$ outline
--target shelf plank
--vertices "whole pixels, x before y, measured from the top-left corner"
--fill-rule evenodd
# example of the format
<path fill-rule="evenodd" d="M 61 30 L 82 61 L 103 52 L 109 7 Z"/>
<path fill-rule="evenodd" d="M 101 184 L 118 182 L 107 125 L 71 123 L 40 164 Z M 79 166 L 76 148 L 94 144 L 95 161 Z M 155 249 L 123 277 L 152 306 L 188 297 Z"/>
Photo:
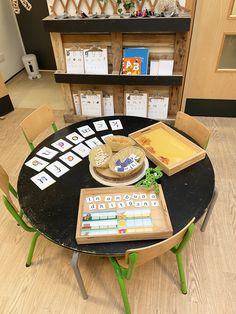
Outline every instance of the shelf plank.
<path fill-rule="evenodd" d="M 119 16 L 113 16 L 109 18 L 83 18 L 65 18 L 67 19 L 56 18 L 52 16 L 49 16 L 43 19 L 43 23 L 45 31 L 49 32 L 72 33 L 90 33 L 97 32 L 101 33 L 116 32 L 124 32 L 135 33 L 140 32 L 144 33 L 149 32 L 185 32 L 189 31 L 190 27 L 191 18 L 189 14 L 183 14 L 177 17 L 169 17 L 139 18 L 119 18 Z"/>
<path fill-rule="evenodd" d="M 105 85 L 103 84 L 112 85 L 148 85 L 171 86 L 178 86 L 182 85 L 183 77 L 182 73 L 175 73 L 171 76 L 161 76 L 139 75 L 129 75 L 107 74 L 101 74 L 103 75 L 95 74 L 69 74 L 62 71 L 56 71 L 54 74 L 56 83 L 80 84 Z"/>

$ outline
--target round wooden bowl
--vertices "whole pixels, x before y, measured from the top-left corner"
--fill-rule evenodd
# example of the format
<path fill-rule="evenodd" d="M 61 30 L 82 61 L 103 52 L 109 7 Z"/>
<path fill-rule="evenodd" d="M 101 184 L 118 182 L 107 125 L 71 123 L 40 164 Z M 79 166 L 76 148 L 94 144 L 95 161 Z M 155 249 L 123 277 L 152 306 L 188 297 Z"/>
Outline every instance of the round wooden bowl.
<path fill-rule="evenodd" d="M 134 140 L 128 137 L 124 136 L 114 135 L 116 136 L 112 136 L 105 138 L 105 140 L 106 144 L 110 146 L 113 152 L 116 152 L 127 147 L 132 146 L 136 144 Z"/>
<path fill-rule="evenodd" d="M 145 157 L 145 152 L 140 148 L 131 146 L 123 149 L 119 151 L 119 152 L 112 156 L 109 162 L 109 167 L 112 172 L 121 177 L 125 177 L 135 173 L 141 169 L 143 165 Z M 128 167 L 130 169 L 124 169 L 124 167 Z"/>
<path fill-rule="evenodd" d="M 93 167 L 98 168 L 108 168 L 110 159 L 112 155 L 112 152 L 111 147 L 105 144 L 101 144 L 103 145 L 99 145 L 94 148 L 90 150 L 89 156 L 89 160 Z"/>

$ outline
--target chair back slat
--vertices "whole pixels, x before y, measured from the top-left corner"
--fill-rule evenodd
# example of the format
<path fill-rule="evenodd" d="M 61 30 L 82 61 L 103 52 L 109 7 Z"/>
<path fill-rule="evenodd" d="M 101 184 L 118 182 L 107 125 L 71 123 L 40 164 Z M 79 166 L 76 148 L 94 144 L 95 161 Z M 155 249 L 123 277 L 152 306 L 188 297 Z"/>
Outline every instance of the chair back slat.
<path fill-rule="evenodd" d="M 11 199 L 9 191 L 9 178 L 7 174 L 4 169 L 3 169 L 1 165 L 0 166 L 0 189 L 4 196 L 5 195 L 8 199 L 12 200 Z"/>
<path fill-rule="evenodd" d="M 205 149 L 207 148 L 208 140 L 209 142 L 210 133 L 209 129 L 199 121 L 193 117 L 183 112 L 179 111 L 176 116 L 175 124 L 174 126 L 178 129 L 189 135 L 191 137 L 203 148 Z"/>
<path fill-rule="evenodd" d="M 44 105 L 37 109 L 24 119 L 20 124 L 21 127 L 25 135 L 30 142 L 33 142 L 44 130 L 52 125 L 55 121 L 54 115 L 52 110 L 51 109 L 48 105 Z"/>
<path fill-rule="evenodd" d="M 171 237 L 161 242 L 147 247 L 127 250 L 125 256 L 125 260 L 128 266 L 128 258 L 129 254 L 133 253 L 137 253 L 138 255 L 137 266 L 139 266 L 147 262 L 148 261 L 153 259 L 163 254 L 171 249 L 182 241 L 190 225 L 194 222 L 195 218 L 194 218 L 181 230 L 178 233 Z"/>

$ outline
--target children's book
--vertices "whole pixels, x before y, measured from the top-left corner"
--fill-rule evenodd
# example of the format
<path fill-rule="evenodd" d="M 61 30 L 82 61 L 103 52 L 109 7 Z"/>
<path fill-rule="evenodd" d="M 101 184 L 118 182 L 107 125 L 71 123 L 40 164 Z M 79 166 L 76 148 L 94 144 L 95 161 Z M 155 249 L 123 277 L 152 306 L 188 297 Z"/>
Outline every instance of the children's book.
<path fill-rule="evenodd" d="M 141 58 L 141 74 L 143 75 L 147 74 L 148 68 L 148 55 L 149 53 L 148 48 L 144 48 L 140 47 L 142 48 L 125 48 L 123 52 L 123 57 L 126 58 L 130 58 L 137 57 Z"/>
<path fill-rule="evenodd" d="M 137 57 L 138 58 L 134 57 L 136 58 L 123 58 L 122 63 L 122 73 L 125 75 L 140 75 L 141 71 L 141 58 Z"/>

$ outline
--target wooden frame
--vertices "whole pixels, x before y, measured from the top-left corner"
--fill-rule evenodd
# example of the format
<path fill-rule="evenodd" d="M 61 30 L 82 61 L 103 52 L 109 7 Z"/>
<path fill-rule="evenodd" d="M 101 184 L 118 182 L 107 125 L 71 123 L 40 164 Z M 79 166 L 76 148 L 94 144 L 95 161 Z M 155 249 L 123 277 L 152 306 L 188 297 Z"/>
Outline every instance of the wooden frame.
<path fill-rule="evenodd" d="M 168 211 L 165 200 L 163 190 L 159 184 L 160 191 L 157 198 L 159 204 L 156 207 L 151 204 L 151 198 L 148 198 L 152 195 L 156 195 L 153 189 L 149 190 L 142 188 L 137 188 L 133 186 L 119 187 L 91 188 L 85 189 L 81 189 L 79 208 L 79 212 L 77 220 L 76 238 L 77 244 L 88 243 L 98 243 L 113 242 L 137 240 L 150 239 L 158 239 L 170 237 L 173 233 Z M 133 194 L 139 195 L 143 194 L 147 195 L 147 199 L 151 205 L 149 205 L 147 209 L 151 209 L 151 219 L 154 225 L 146 228 L 142 226 L 136 228 L 141 228 L 140 231 L 131 233 L 127 232 L 128 229 L 132 229 L 134 227 L 120 227 L 124 231 L 118 232 L 118 227 L 117 230 L 118 234 L 85 235 L 81 235 L 81 227 L 83 214 L 89 214 L 94 212 L 88 208 L 89 207 L 86 199 L 90 197 L 100 196 L 101 200 L 96 203 L 98 204 L 103 203 L 106 196 L 111 196 L 114 201 L 114 196 L 121 196 L 121 199 L 128 195 L 132 196 Z M 143 210 L 142 206 L 138 208 L 131 205 L 131 207 L 119 208 L 117 206 L 113 209 L 104 209 L 99 212 L 101 213 L 115 211 L 119 210 L 127 212 L 130 210 Z M 113 218 L 117 220 L 117 226 L 119 225 L 118 218 Z M 124 213 L 124 217 L 120 220 L 126 219 Z M 96 214 L 100 211 L 96 209 Z"/>
<path fill-rule="evenodd" d="M 205 158 L 206 153 L 203 149 L 186 138 L 168 126 L 161 122 L 159 122 L 150 126 L 129 134 L 130 137 L 137 142 L 137 143 L 145 152 L 148 158 L 156 164 L 158 164 L 167 175 L 170 176 L 178 172 L 199 161 Z M 142 142 L 147 139 L 141 138 L 146 134 L 152 131 L 160 130 L 160 129 L 167 133 L 171 137 L 178 142 L 178 146 L 182 145 L 182 151 L 186 150 L 186 147 L 193 152 L 190 153 L 188 152 L 185 157 L 181 157 L 181 153 L 178 161 L 172 162 L 172 165 L 167 163 L 170 163 L 170 158 L 173 156 L 155 156 L 155 147 L 146 148 L 144 143 Z M 168 145 L 169 141 L 164 141 L 164 145 L 168 150 Z M 159 145 L 161 148 L 161 142 Z M 150 143 L 147 142 L 149 146 Z"/>
<path fill-rule="evenodd" d="M 236 32 L 225 32 L 224 31 L 223 36 L 221 43 L 220 50 L 218 55 L 216 68 L 216 72 L 236 72 L 236 67 L 235 69 L 229 68 L 219 68 L 220 61 L 223 51 L 225 40 L 226 36 L 228 35 L 232 35 L 236 36 Z"/>
<path fill-rule="evenodd" d="M 236 1 L 235 0 L 231 0 L 231 2 L 229 8 L 228 15 L 228 19 L 236 19 L 236 13 L 234 16 L 232 13 L 234 6 L 235 4 L 236 6 Z"/>
<path fill-rule="evenodd" d="M 165 89 L 165 94 L 169 93 L 169 100 L 168 119 L 173 118 L 180 109 L 183 91 L 184 77 L 186 70 L 195 10 L 196 0 L 187 0 L 186 5 L 187 11 L 192 13 L 181 14 L 178 17 L 164 18 L 121 19 L 117 18 L 105 19 L 55 19 L 51 15 L 43 20 L 44 27 L 46 31 L 50 32 L 57 68 L 55 75 L 56 82 L 61 83 L 66 109 L 64 116 L 66 122 L 75 122 L 86 119 L 88 117 L 76 115 L 73 101 L 71 93 L 71 84 L 78 84 L 81 86 L 76 89 L 99 89 L 102 84 L 102 90 L 113 94 L 114 98 L 114 106 L 115 114 L 124 114 L 124 93 L 131 84 L 133 89 L 139 88 L 148 90 L 155 86 L 155 91 Z M 174 59 L 174 75 L 170 76 L 159 76 L 155 77 L 145 76 L 123 76 L 119 75 L 120 66 L 122 58 L 122 50 L 126 47 L 152 47 L 156 49 L 159 54 L 159 58 L 169 58 Z M 65 70 L 64 49 L 74 43 L 90 45 L 98 44 L 109 47 L 108 62 L 112 71 L 107 75 L 79 75 L 67 74 Z M 160 51 L 160 47 L 175 51 L 166 53 Z M 155 9 L 156 1 L 154 3 L 150 2 L 152 9 Z M 149 56 L 149 60 L 153 59 L 152 52 Z M 105 11 L 105 6 L 100 9 Z M 143 2 L 138 5 L 145 5 Z"/>

